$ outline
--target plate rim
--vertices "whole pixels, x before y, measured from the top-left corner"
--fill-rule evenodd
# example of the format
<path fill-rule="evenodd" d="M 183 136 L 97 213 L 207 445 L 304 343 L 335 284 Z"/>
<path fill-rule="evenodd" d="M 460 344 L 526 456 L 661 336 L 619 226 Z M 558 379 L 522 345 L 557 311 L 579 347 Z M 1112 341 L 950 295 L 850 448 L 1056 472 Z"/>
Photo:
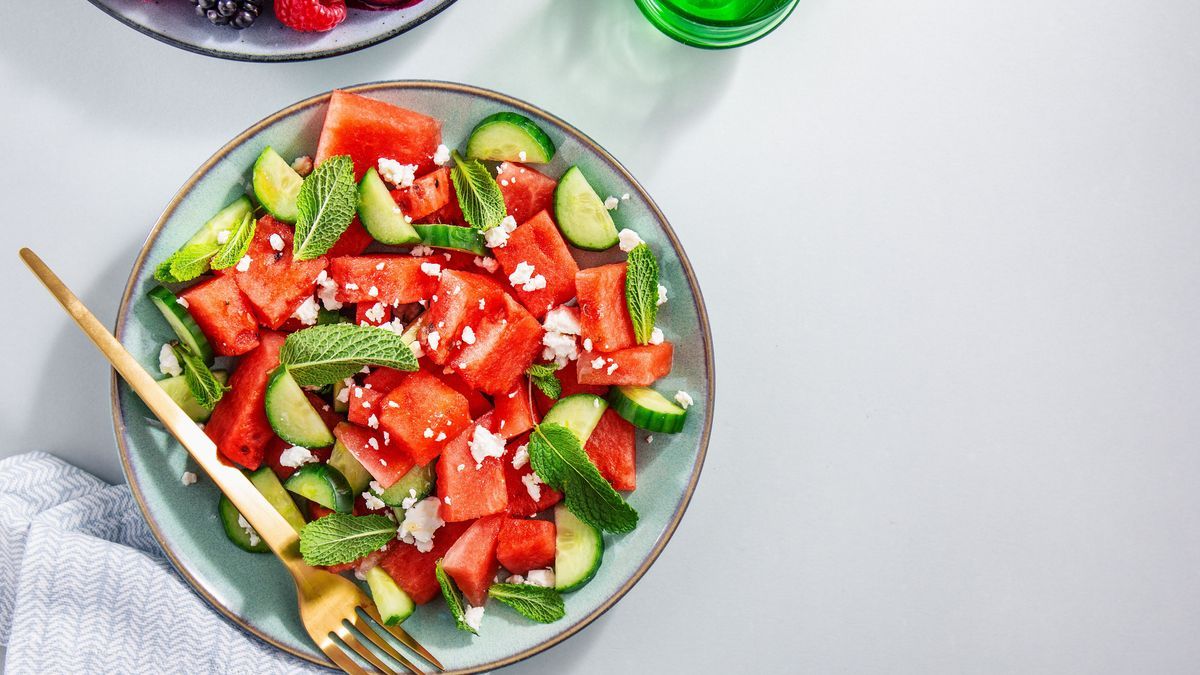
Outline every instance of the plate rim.
<path fill-rule="evenodd" d="M 704 355 L 704 367 L 708 383 L 703 430 L 700 435 L 698 453 L 685 490 L 665 529 L 631 576 L 609 597 L 584 617 L 552 638 L 511 656 L 450 673 L 480 673 L 511 665 L 552 648 L 581 631 L 610 609 L 630 591 L 658 558 L 678 528 L 694 494 L 706 457 L 711 435 L 716 394 L 715 367 L 710 323 L 704 299 L 691 263 L 668 219 L 639 182 L 626 167 L 589 136 L 557 116 L 521 99 L 475 85 L 436 80 L 405 79 L 376 81 L 336 88 L 361 95 L 383 89 L 426 89 L 459 93 L 484 98 L 543 117 L 596 153 L 620 175 L 630 183 L 658 221 L 677 256 L 695 302 Z M 168 545 L 142 494 L 131 467 L 119 387 L 122 381 L 114 369 L 110 375 L 110 401 L 114 430 L 123 474 L 138 507 L 154 538 L 176 571 L 215 610 L 237 626 L 274 647 L 316 665 L 331 667 L 330 663 L 307 653 L 295 650 L 242 619 L 218 601 L 192 574 L 185 563 Z M 263 118 L 232 138 L 199 166 L 172 197 L 147 235 L 133 263 L 116 315 L 114 334 L 122 344 L 136 280 L 144 266 L 151 247 L 182 200 L 209 171 L 235 149 L 278 120 L 312 106 L 324 103 L 335 90 L 329 90 L 291 104 Z"/>
<path fill-rule="evenodd" d="M 173 47 L 200 55 L 232 61 L 262 63 L 278 63 L 312 61 L 339 56 L 362 50 L 394 38 L 419 26 L 440 14 L 458 0 L 441 0 L 427 12 L 402 25 L 366 39 L 341 46 L 324 50 L 283 55 L 259 55 L 214 49 L 191 44 L 136 22 L 120 14 L 108 5 L 106 0 L 87 0 L 94 6 L 110 17 L 141 34 Z"/>

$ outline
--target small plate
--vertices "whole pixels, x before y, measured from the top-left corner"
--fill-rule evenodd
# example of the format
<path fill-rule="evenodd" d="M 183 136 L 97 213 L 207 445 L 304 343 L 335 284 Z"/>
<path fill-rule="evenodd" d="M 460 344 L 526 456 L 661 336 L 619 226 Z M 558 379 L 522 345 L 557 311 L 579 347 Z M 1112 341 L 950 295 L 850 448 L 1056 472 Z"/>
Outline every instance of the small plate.
<path fill-rule="evenodd" d="M 559 148 L 546 173 L 559 177 L 570 165 L 579 164 L 601 196 L 630 194 L 614 214 L 619 226 L 634 229 L 656 251 L 669 300 L 660 310 L 658 325 L 675 345 L 674 370 L 655 387 L 669 396 L 681 389 L 696 399 L 682 434 L 638 434 L 637 489 L 628 500 L 641 516 L 637 529 L 621 536 L 606 535 L 604 559 L 597 576 L 580 590 L 566 595 L 566 618 L 549 625 L 532 623 L 504 607 L 490 602 L 478 638 L 457 630 L 440 599 L 421 607 L 403 626 L 453 670 L 471 672 L 494 669 L 538 653 L 576 633 L 618 601 L 651 566 L 678 525 L 698 480 L 712 427 L 713 365 L 709 326 L 700 291 L 682 247 L 663 214 L 627 170 L 596 143 L 560 119 L 514 98 L 461 84 L 408 81 L 361 85 L 346 89 L 440 118 L 446 144 L 463 144 L 475 122 L 501 109 L 518 112 L 539 123 Z M 126 479 L 156 538 L 183 577 L 220 612 L 261 639 L 307 660 L 327 664 L 301 627 L 291 578 L 273 556 L 248 554 L 228 543 L 217 518 L 218 490 L 202 477 L 198 484 L 184 488 L 179 477 L 195 466 L 124 383 L 113 377 L 112 402 L 116 435 Z M 155 265 L 176 249 L 213 213 L 246 190 L 248 172 L 261 148 L 269 144 L 286 157 L 314 153 L 328 101 L 328 93 L 299 102 L 270 116 L 234 138 L 203 164 L 169 203 L 137 257 L 117 315 L 116 336 L 152 372 L 157 372 L 157 354 L 172 333 L 145 295 L 155 284 L 152 275 Z M 592 265 L 599 260 L 580 253 L 580 260 Z"/>
<path fill-rule="evenodd" d="M 332 30 L 324 33 L 299 32 L 285 26 L 276 19 L 269 2 L 265 5 L 263 14 L 251 27 L 244 30 L 215 26 L 195 13 L 193 4 L 187 0 L 89 0 L 96 6 L 114 18 L 139 32 L 176 47 L 205 55 L 232 60 L 263 62 L 312 60 L 353 52 L 392 38 L 427 21 L 452 4 L 456 0 L 425 0 L 404 9 L 381 11 L 350 9 L 346 19 Z"/>

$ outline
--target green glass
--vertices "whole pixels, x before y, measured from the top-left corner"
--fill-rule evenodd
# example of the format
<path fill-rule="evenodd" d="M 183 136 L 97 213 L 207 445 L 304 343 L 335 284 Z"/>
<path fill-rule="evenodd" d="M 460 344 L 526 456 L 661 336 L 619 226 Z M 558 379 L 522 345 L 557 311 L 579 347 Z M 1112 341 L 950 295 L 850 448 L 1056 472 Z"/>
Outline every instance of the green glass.
<path fill-rule="evenodd" d="M 754 41 L 768 34 L 782 23 L 799 3 L 799 0 L 635 0 L 638 6 L 646 17 L 662 32 L 674 39 L 690 46 L 713 49 L 737 47 Z"/>

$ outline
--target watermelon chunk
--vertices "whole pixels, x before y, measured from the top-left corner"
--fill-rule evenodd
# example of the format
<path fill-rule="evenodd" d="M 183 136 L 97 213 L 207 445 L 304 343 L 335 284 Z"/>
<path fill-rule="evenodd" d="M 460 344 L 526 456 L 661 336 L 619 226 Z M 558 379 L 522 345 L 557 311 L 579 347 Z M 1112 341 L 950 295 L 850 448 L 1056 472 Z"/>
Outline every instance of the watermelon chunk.
<path fill-rule="evenodd" d="M 516 285 L 511 291 L 534 316 L 540 319 L 552 308 L 576 297 L 576 278 L 579 268 L 557 228 L 545 210 L 516 228 L 511 234 L 506 245 L 491 250 L 507 275 L 512 275 L 521 262 L 534 266 L 534 275 L 542 275 L 547 282 L 544 288 L 528 291 Z"/>
<path fill-rule="evenodd" d="M 507 493 L 501 459 L 487 457 L 477 466 L 469 445 L 478 425 L 488 429 L 492 423 L 490 412 L 466 428 L 445 447 L 436 465 L 438 497 L 443 501 L 440 509 L 441 517 L 448 522 L 459 522 L 505 511 L 508 505 Z"/>
<path fill-rule="evenodd" d="M 480 518 L 473 523 L 461 537 L 447 551 L 442 561 L 443 570 L 454 580 L 472 606 L 483 606 L 487 599 L 487 591 L 496 576 L 498 565 L 496 558 L 497 543 L 500 529 L 505 517 L 500 514 Z"/>
<path fill-rule="evenodd" d="M 430 551 L 422 553 L 415 546 L 396 540 L 392 541 L 378 563 L 417 604 L 424 604 L 441 594 L 435 573 L 436 560 L 443 558 L 448 550 L 468 528 L 470 524 L 448 522 L 435 532 L 433 540 L 433 547 Z"/>
<path fill-rule="evenodd" d="M 494 432 L 500 435 L 507 440 L 520 435 L 532 429 L 536 422 L 528 384 L 523 378 L 512 391 L 507 394 L 500 394 L 495 397 L 494 417 L 497 428 Z"/>
<path fill-rule="evenodd" d="M 356 181 L 381 158 L 393 159 L 400 163 L 417 165 L 417 174 L 422 175 L 437 168 L 432 159 L 441 140 L 441 126 L 437 119 L 377 100 L 342 91 L 333 91 L 318 144 L 315 162 L 318 165 L 331 156 L 348 155 L 353 159 Z"/>
<path fill-rule="evenodd" d="M 259 346 L 259 330 L 252 308 L 232 278 L 219 276 L 187 289 L 179 295 L 188 303 L 188 310 L 208 339 L 217 355 L 238 356 Z"/>
<path fill-rule="evenodd" d="M 334 435 L 377 481 L 385 488 L 396 482 L 414 466 L 414 461 L 406 450 L 395 438 L 385 439 L 381 432 L 346 422 L 339 424 L 333 430 Z"/>
<path fill-rule="evenodd" d="M 580 384 L 599 385 L 634 385 L 647 386 L 670 373 L 674 348 L 669 341 L 656 345 L 647 345 L 632 347 L 609 353 L 599 353 L 589 352 L 581 354 L 577 362 L 577 377 Z"/>
<path fill-rule="evenodd" d="M 330 259 L 330 277 L 340 285 L 335 298 L 342 303 L 368 303 L 368 307 L 379 301 L 392 306 L 417 302 L 431 296 L 437 288 L 438 279 L 421 271 L 422 259 L 406 255 L 369 255 L 365 256 L 344 256 Z M 373 287 L 376 292 L 373 296 L 370 292 Z"/>
<path fill-rule="evenodd" d="M 538 500 L 533 499 L 523 478 L 534 473 L 530 464 L 526 463 L 522 468 L 517 469 L 512 466 L 511 459 L 517 448 L 527 443 L 527 438 L 521 438 L 510 443 L 510 451 L 506 454 L 503 469 L 508 503 L 507 512 L 514 517 L 529 517 L 541 512 L 557 504 L 562 498 L 562 494 L 545 484 L 539 484 L 540 491 Z"/>
<path fill-rule="evenodd" d="M 472 387 L 491 395 L 506 395 L 521 382 L 525 371 L 541 352 L 543 328 L 531 314 L 509 296 L 503 295 L 505 313 L 501 316 L 484 317 L 474 328 L 475 343 L 461 346 L 448 362 Z"/>
<path fill-rule="evenodd" d="M 632 323 L 629 315 L 625 289 L 626 275 L 626 263 L 618 263 L 580 270 L 576 276 L 576 288 L 580 310 L 581 336 L 592 341 L 592 350 L 603 352 L 611 352 L 635 345 L 635 340 Z"/>
<path fill-rule="evenodd" d="M 498 561 L 505 569 L 514 574 L 524 574 L 530 570 L 550 567 L 554 565 L 556 548 L 556 528 L 553 521 L 506 518 L 499 533 L 496 553 Z"/>
<path fill-rule="evenodd" d="M 380 428 L 390 433 L 392 443 L 400 442 L 408 449 L 413 461 L 422 465 L 427 464 L 440 454 L 449 441 L 459 435 L 470 423 L 468 403 L 462 395 L 432 375 L 418 371 L 409 375 L 378 404 L 381 410 L 379 417 Z"/>
<path fill-rule="evenodd" d="M 246 254 L 252 261 L 244 273 L 234 266 L 218 272 L 232 276 L 255 310 L 261 322 L 273 330 L 282 326 L 301 304 L 314 294 L 317 277 L 327 264 L 325 257 L 304 261 L 294 261 L 292 253 L 293 229 L 269 216 L 264 215 L 258 220 L 255 234 Z M 282 240 L 283 249 L 277 252 L 269 241 L 274 234 Z"/>
<path fill-rule="evenodd" d="M 461 345 L 462 328 L 476 325 L 483 316 L 495 315 L 503 309 L 503 298 L 506 294 L 500 286 L 490 279 L 478 274 L 453 270 L 443 270 L 421 326 L 420 337 L 423 351 L 434 363 L 445 364 L 457 345 Z"/>
<path fill-rule="evenodd" d="M 602 475 L 616 490 L 631 491 L 636 488 L 636 452 L 635 427 L 610 408 L 604 412 L 585 445 L 585 451 Z"/>
<path fill-rule="evenodd" d="M 363 380 L 364 386 L 370 385 L 370 388 L 379 393 L 385 395 L 397 386 L 407 377 L 408 373 L 406 372 L 382 366 L 371 367 L 370 372 Z"/>
<path fill-rule="evenodd" d="M 467 400 L 470 418 L 475 418 L 487 412 L 492 406 L 490 401 L 484 396 L 474 389 L 455 373 L 444 373 L 444 369 L 427 360 L 420 362 L 421 370 L 437 378 L 450 387 L 461 394 Z M 369 385 L 377 392 L 385 395 L 394 389 L 407 377 L 409 373 L 385 367 L 374 367 L 364 380 L 364 386 Z"/>
<path fill-rule="evenodd" d="M 542 211 L 553 213 L 553 196 L 557 185 L 556 181 L 525 165 L 513 162 L 506 162 L 499 165 L 496 179 L 502 193 L 507 211 L 519 223 L 526 222 Z"/>
<path fill-rule="evenodd" d="M 347 228 L 331 248 L 325 254 L 328 259 L 339 256 L 353 256 L 360 255 L 375 240 L 361 223 L 356 215 Z"/>
<path fill-rule="evenodd" d="M 577 367 L 568 364 L 565 368 L 559 370 L 556 374 L 562 387 L 561 399 L 574 394 L 584 393 L 602 396 L 607 393 L 609 387 L 602 385 L 583 385 L 578 382 L 577 375 Z M 538 412 L 542 415 L 546 414 L 557 401 L 547 397 L 535 388 L 532 393 Z"/>
<path fill-rule="evenodd" d="M 449 203 L 451 186 L 450 169 L 445 166 L 415 180 L 411 187 L 394 190 L 390 193 L 404 215 L 418 221 L 443 208 Z"/>
<path fill-rule="evenodd" d="M 378 419 L 382 409 L 380 403 L 385 393 L 363 386 L 352 386 L 348 395 L 347 404 L 348 402 L 347 417 L 350 422 L 363 426 L 370 426 L 369 421 L 373 415 L 376 419 L 376 425 L 378 425 Z"/>
<path fill-rule="evenodd" d="M 213 441 L 224 458 L 247 469 L 256 470 L 262 465 L 265 449 L 275 436 L 265 414 L 264 397 L 268 376 L 279 364 L 279 352 L 285 340 L 282 334 L 264 331 L 260 335 L 260 345 L 241 359 L 229 380 L 230 390 L 225 393 L 215 407 L 211 417 L 204 430 Z"/>

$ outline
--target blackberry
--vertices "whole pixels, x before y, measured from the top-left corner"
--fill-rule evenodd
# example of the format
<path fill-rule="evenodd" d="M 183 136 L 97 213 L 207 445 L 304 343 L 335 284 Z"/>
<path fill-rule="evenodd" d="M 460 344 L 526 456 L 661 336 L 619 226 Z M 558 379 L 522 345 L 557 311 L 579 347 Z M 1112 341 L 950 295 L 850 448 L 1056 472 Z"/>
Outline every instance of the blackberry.
<path fill-rule="evenodd" d="M 227 25 L 239 30 L 250 27 L 257 19 L 266 0 L 191 0 L 194 5 L 197 14 L 206 18 L 214 25 L 219 26 Z"/>

